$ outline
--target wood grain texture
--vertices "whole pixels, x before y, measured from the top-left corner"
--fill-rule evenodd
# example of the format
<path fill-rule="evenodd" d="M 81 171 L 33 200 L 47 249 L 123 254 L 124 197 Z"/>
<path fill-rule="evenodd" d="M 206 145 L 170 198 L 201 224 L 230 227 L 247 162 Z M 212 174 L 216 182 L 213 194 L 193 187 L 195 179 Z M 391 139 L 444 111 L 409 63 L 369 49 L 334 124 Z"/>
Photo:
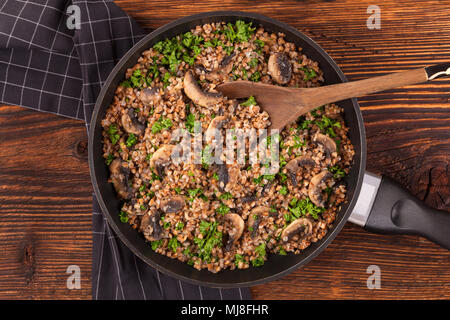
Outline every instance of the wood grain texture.
<path fill-rule="evenodd" d="M 91 190 L 86 157 L 77 153 L 77 144 L 86 139 L 83 123 L 20 108 L 2 106 L 0 110 L 0 247 L 0 298 L 90 298 L 91 243 L 90 224 Z M 367 8 L 373 1 L 248 1 L 214 0 L 190 2 L 129 0 L 115 2 L 146 28 L 154 29 L 172 20 L 186 15 L 213 10 L 244 10 L 262 13 L 296 27 L 321 45 L 339 65 L 350 81 L 450 61 L 450 1 L 378 1 L 381 11 L 381 30 L 368 30 L 366 26 Z M 406 299 L 450 299 L 450 253 L 425 239 L 414 236 L 389 236 L 370 234 L 355 226 L 348 224 L 329 247 L 307 266 L 279 280 L 251 288 L 256 299 Z M 390 90 L 359 99 L 366 126 L 368 151 L 367 170 L 393 178 L 430 206 L 450 211 L 449 161 L 450 153 L 450 79 L 441 79 L 429 83 Z M 82 272 L 82 290 L 66 290 L 66 267 L 71 264 L 80 265 Z M 381 267 L 381 290 L 368 290 L 366 284 L 368 266 L 373 264 Z"/>

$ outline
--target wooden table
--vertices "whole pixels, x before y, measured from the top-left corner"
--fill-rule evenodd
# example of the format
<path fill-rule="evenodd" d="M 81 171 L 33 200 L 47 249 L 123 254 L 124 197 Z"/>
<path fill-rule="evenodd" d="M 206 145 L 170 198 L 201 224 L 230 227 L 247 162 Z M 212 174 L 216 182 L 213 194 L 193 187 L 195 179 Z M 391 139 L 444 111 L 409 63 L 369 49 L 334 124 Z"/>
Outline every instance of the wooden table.
<path fill-rule="evenodd" d="M 91 187 L 87 161 L 87 140 L 84 123 L 13 106 L 0 106 L 0 298 L 49 299 L 91 299 Z M 244 10 L 262 13 L 290 24 L 308 35 L 322 46 L 336 61 L 350 80 L 442 62 L 450 60 L 450 2 L 386 1 L 375 2 L 381 9 L 381 29 L 370 30 L 366 27 L 367 9 L 374 1 L 306 1 L 262 1 L 258 4 L 252 1 L 211 0 L 198 2 L 194 5 L 187 1 L 164 1 L 130 0 L 115 2 L 146 28 L 156 28 L 176 18 L 195 13 L 214 10 Z M 371 234 L 349 223 L 330 246 L 309 265 L 277 281 L 252 288 L 254 297 L 260 299 L 439 299 L 450 298 L 450 253 L 425 239 L 414 236 L 386 236 Z M 367 170 L 394 178 L 430 206 L 450 211 L 449 165 L 450 149 L 450 79 L 443 80 L 392 90 L 359 99 L 366 126 L 368 149 Z M 78 265 L 81 269 L 81 290 L 68 290 L 66 286 L 68 265 Z M 369 290 L 366 285 L 368 265 L 378 265 L 381 270 L 381 289 Z"/>

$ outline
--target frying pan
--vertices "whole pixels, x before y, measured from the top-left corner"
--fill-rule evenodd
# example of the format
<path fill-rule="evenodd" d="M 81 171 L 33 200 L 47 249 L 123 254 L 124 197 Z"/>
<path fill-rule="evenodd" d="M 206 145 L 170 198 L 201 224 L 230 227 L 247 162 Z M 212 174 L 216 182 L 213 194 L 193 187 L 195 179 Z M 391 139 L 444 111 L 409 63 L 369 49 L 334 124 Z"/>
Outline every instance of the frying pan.
<path fill-rule="evenodd" d="M 349 128 L 349 137 L 355 148 L 354 162 L 349 173 L 345 178 L 348 201 L 338 213 L 332 227 L 320 241 L 313 243 L 299 255 L 289 254 L 287 256 L 271 255 L 264 265 L 243 270 L 224 270 L 214 274 L 206 270 L 199 271 L 180 261 L 155 253 L 142 235 L 128 225 L 120 222 L 118 214 L 121 204 L 116 195 L 112 184 L 108 183 L 109 171 L 102 156 L 102 129 L 101 122 L 113 98 L 115 90 L 124 77 L 126 70 L 135 65 L 141 53 L 159 41 L 184 33 L 198 25 L 220 21 L 231 22 L 238 20 L 251 21 L 255 27 L 261 25 L 269 32 L 283 32 L 286 36 L 286 40 L 295 43 L 311 59 L 318 62 L 323 73 L 326 85 L 348 81 L 336 64 L 321 47 L 308 37 L 297 30 L 279 21 L 254 13 L 227 11 L 218 11 L 189 16 L 174 21 L 150 33 L 127 52 L 113 70 L 106 81 L 97 100 L 90 126 L 89 145 L 89 161 L 91 177 L 97 198 L 108 222 L 118 236 L 133 253 L 156 269 L 175 278 L 198 285 L 227 288 L 235 287 L 250 286 L 274 280 L 305 265 L 325 249 L 336 236 L 348 220 L 358 224 L 369 230 L 384 233 L 397 233 L 422 235 L 450 250 L 450 214 L 427 207 L 389 179 L 365 172 L 366 158 L 366 145 L 364 125 L 358 102 L 354 99 L 338 102 L 345 112 L 344 118 Z"/>

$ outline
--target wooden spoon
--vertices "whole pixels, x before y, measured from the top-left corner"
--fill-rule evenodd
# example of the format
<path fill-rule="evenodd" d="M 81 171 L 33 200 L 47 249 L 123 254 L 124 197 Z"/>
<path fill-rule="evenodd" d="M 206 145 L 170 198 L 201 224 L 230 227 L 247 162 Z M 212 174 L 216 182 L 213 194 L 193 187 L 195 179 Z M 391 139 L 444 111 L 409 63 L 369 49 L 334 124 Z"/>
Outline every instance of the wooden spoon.
<path fill-rule="evenodd" d="M 450 63 L 446 63 L 437 65 L 380 76 L 362 80 L 342 83 L 319 87 L 309 88 L 301 88 L 285 87 L 247 81 L 239 81 L 227 82 L 218 86 L 217 90 L 221 92 L 226 96 L 230 98 L 242 98 L 254 96 L 260 106 L 269 113 L 271 124 L 270 129 L 283 129 L 286 125 L 295 121 L 300 116 L 322 105 L 386 90 L 403 86 L 420 83 L 450 74 Z"/>

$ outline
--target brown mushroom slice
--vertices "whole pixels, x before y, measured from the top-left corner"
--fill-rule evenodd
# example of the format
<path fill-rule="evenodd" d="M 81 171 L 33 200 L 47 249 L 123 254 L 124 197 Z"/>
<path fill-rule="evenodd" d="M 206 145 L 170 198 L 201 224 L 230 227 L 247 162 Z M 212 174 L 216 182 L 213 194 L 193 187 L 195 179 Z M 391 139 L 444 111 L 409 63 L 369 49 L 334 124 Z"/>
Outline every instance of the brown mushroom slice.
<path fill-rule="evenodd" d="M 155 168 L 157 172 L 157 173 L 161 178 L 164 174 L 164 171 L 165 167 L 169 165 L 171 162 L 171 156 L 174 146 L 172 145 L 164 145 L 158 149 L 153 155 L 150 160 L 150 167 Z"/>
<path fill-rule="evenodd" d="M 140 122 L 139 121 L 133 109 L 131 107 L 126 113 L 122 115 L 121 119 L 122 125 L 124 129 L 127 133 L 132 133 L 136 135 L 139 135 L 144 132 L 145 128 L 145 125 Z"/>
<path fill-rule="evenodd" d="M 313 225 L 311 220 L 307 218 L 299 218 L 290 223 L 282 232 L 281 235 L 281 239 L 284 243 L 285 242 L 289 241 L 293 236 L 298 234 L 300 238 L 301 239 L 302 239 L 311 233 L 313 228 Z"/>
<path fill-rule="evenodd" d="M 187 71 L 185 75 L 183 83 L 184 93 L 196 104 L 205 107 L 209 107 L 214 105 L 220 102 L 223 96 L 219 93 L 204 92 L 199 86 L 196 81 L 191 71 Z"/>
<path fill-rule="evenodd" d="M 162 213 L 160 210 L 155 210 L 151 212 L 150 211 L 145 213 L 142 218 L 139 228 L 146 238 L 151 241 L 160 240 L 162 237 L 163 230 L 160 224 L 161 217 Z"/>
<path fill-rule="evenodd" d="M 286 168 L 288 172 L 290 178 L 292 182 L 293 186 L 297 186 L 297 172 L 301 167 L 310 166 L 312 167 L 315 166 L 315 161 L 309 157 L 307 156 L 301 156 L 295 158 L 291 160 L 286 164 Z"/>
<path fill-rule="evenodd" d="M 253 209 L 251 211 L 247 221 L 247 225 L 249 229 L 251 232 L 251 236 L 252 238 L 256 236 L 260 222 L 262 221 L 262 217 L 265 212 L 270 212 L 270 208 L 265 206 L 259 206 L 261 207 L 256 207 Z"/>
<path fill-rule="evenodd" d="M 321 144 L 323 146 L 326 156 L 330 158 L 331 154 L 337 151 L 337 147 L 336 143 L 333 139 L 326 135 L 322 134 L 318 132 L 313 136 L 312 141 L 317 144 Z"/>
<path fill-rule="evenodd" d="M 211 120 L 211 121 L 206 131 L 205 132 L 205 140 L 207 144 L 211 144 L 213 141 L 216 135 L 216 133 L 221 134 L 216 132 L 221 129 L 226 122 L 228 122 L 228 118 L 225 116 L 218 116 Z"/>
<path fill-rule="evenodd" d="M 245 225 L 244 221 L 240 215 L 235 213 L 230 213 L 225 216 L 225 219 L 229 221 L 232 225 L 232 229 L 228 231 L 228 239 L 227 243 L 224 250 L 228 251 L 231 247 L 241 236 L 244 230 Z"/>
<path fill-rule="evenodd" d="M 157 103 L 161 100 L 161 97 L 159 93 L 157 88 L 143 88 L 139 93 L 139 100 L 145 105 L 153 105 Z"/>
<path fill-rule="evenodd" d="M 163 212 L 166 213 L 174 213 L 180 211 L 185 205 L 185 201 L 184 197 L 180 195 L 176 195 L 169 198 L 165 200 L 161 201 L 160 207 Z"/>
<path fill-rule="evenodd" d="M 205 78 L 210 81 L 218 80 L 223 76 L 228 74 L 232 71 L 233 65 L 232 61 L 234 56 L 235 56 L 235 52 L 231 53 L 233 54 L 227 56 L 220 62 L 219 66 L 216 70 L 210 71 L 205 72 Z"/>
<path fill-rule="evenodd" d="M 268 70 L 271 76 L 274 81 L 280 84 L 285 84 L 289 82 L 291 78 L 292 74 L 292 68 L 291 64 L 287 55 L 283 53 L 278 52 L 271 55 L 268 61 Z"/>
<path fill-rule="evenodd" d="M 119 197 L 123 199 L 131 199 L 131 189 L 128 184 L 129 180 L 130 173 L 130 169 L 126 166 L 126 162 L 122 161 L 121 159 L 117 158 L 111 162 L 110 166 L 109 166 L 111 174 L 111 179 L 114 187 Z"/>
<path fill-rule="evenodd" d="M 329 171 L 325 170 L 312 177 L 311 182 L 310 180 L 308 191 L 308 195 L 312 203 L 319 207 L 324 207 L 325 205 L 325 198 L 322 192 L 322 190 L 321 185 L 328 179 L 332 177 L 332 175 Z"/>

